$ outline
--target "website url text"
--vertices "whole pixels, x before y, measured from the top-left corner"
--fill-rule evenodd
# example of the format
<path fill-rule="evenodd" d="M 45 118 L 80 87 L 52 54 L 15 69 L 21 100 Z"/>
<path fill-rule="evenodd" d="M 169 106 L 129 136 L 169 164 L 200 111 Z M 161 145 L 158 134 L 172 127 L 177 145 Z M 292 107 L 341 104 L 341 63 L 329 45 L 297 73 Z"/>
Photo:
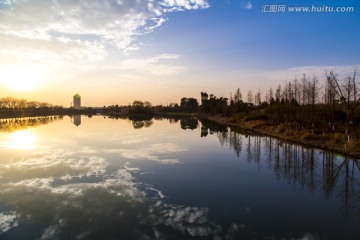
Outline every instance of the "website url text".
<path fill-rule="evenodd" d="M 350 6 L 337 7 L 331 6 L 321 5 L 323 6 L 313 6 L 315 5 L 309 6 L 296 6 L 276 5 L 262 5 L 262 7 L 261 12 L 268 13 L 279 13 L 292 12 L 299 13 L 303 12 L 316 13 L 351 13 L 355 11 L 355 8 Z"/>

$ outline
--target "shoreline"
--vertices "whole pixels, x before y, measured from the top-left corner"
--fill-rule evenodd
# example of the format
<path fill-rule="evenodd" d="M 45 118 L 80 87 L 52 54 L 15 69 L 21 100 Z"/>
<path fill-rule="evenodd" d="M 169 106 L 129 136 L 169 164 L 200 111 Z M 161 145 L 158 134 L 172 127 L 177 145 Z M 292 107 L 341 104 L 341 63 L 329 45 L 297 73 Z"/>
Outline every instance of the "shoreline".
<path fill-rule="evenodd" d="M 150 117 L 172 117 L 176 118 L 187 117 L 193 117 L 204 118 L 222 125 L 232 127 L 240 128 L 244 130 L 253 132 L 256 134 L 261 134 L 308 147 L 317 148 L 328 151 L 341 154 L 348 157 L 360 159 L 360 141 L 346 141 L 345 135 L 338 132 L 326 133 L 326 135 L 311 133 L 309 129 L 299 130 L 294 129 L 288 124 L 282 123 L 281 126 L 273 124 L 269 121 L 261 120 L 241 121 L 241 122 L 236 121 L 230 116 L 189 113 L 168 113 L 160 114 L 156 113 Z M 39 111 L 18 111 L 17 114 L 0 114 L 0 119 L 18 118 L 27 117 L 59 116 L 72 115 L 86 115 L 91 114 L 96 115 L 95 111 L 83 110 L 65 109 L 60 110 Z M 133 117 L 135 121 L 139 117 L 145 117 L 137 114 L 126 114 L 122 113 L 114 114 L 104 113 L 100 115 L 118 118 L 124 117 L 129 118 Z"/>
<path fill-rule="evenodd" d="M 291 131 L 279 132 L 278 126 L 273 125 L 266 121 L 260 121 L 258 120 L 238 123 L 232 121 L 231 117 L 226 117 L 219 115 L 203 115 L 202 117 L 215 122 L 223 125 L 232 127 L 236 127 L 259 134 L 265 135 L 308 147 L 318 148 L 319 149 L 341 154 L 348 157 L 360 159 L 360 142 L 334 142 L 333 139 L 338 137 L 337 133 L 326 134 L 326 140 L 321 140 L 322 136 L 311 134 L 307 135 L 309 139 L 302 139 L 301 135 L 307 134 L 307 130 L 299 131 Z M 311 140 L 311 138 L 315 139 L 317 140 Z"/>
<path fill-rule="evenodd" d="M 27 109 L 18 109 L 12 110 L 4 109 L 0 109 L 0 119 L 20 118 L 31 117 L 50 116 L 81 115 L 91 115 L 89 114 L 95 115 L 96 113 L 97 112 L 92 109 L 81 109 L 59 108 L 47 108 L 43 109 L 37 108 L 31 108 Z"/>

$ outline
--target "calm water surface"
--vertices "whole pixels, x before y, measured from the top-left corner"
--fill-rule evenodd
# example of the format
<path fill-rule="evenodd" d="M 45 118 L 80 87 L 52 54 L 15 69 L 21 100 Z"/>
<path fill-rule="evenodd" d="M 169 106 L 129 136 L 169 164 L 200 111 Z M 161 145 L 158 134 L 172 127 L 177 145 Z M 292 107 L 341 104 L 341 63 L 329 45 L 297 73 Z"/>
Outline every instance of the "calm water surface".
<path fill-rule="evenodd" d="M 266 137 L 255 136 L 194 119 L 135 121 L 123 119 L 116 120 L 97 116 L 91 117 L 77 117 L 0 120 L 0 239 L 170 239 L 292 239 L 360 239 L 360 162 L 331 153 L 305 148 Z"/>

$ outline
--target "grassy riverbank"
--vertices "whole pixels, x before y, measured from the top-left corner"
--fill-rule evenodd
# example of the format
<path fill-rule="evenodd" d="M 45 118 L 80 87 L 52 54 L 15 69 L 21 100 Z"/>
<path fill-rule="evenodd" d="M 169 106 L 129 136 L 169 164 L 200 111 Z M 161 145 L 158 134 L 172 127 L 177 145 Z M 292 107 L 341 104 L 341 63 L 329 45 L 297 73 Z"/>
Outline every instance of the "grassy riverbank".
<path fill-rule="evenodd" d="M 339 131 L 324 132 L 312 129 L 301 129 L 291 123 L 287 123 L 275 124 L 269 120 L 248 120 L 237 115 L 230 116 L 216 115 L 208 115 L 206 118 L 221 124 L 225 125 L 238 127 L 281 139 L 308 146 L 336 152 L 352 157 L 360 158 L 360 142 L 357 136 L 360 136 L 355 133 L 355 137 L 348 138 L 348 136 Z"/>

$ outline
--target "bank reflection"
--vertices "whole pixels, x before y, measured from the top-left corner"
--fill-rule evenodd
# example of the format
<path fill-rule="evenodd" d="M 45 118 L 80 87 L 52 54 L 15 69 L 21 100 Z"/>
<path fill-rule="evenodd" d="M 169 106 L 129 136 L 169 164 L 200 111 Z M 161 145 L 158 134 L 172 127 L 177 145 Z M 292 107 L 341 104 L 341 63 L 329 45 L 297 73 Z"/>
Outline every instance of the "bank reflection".
<path fill-rule="evenodd" d="M 153 117 L 151 116 L 129 116 L 128 118 L 131 122 L 134 129 L 148 128 L 152 126 L 153 124 Z"/>
<path fill-rule="evenodd" d="M 337 155 L 282 142 L 268 137 L 254 135 L 245 131 L 205 122 L 200 123 L 194 118 L 183 120 L 179 118 L 172 127 L 173 132 L 169 132 L 170 137 L 162 138 L 156 136 L 149 142 L 141 140 L 151 135 L 144 135 L 145 131 L 133 130 L 130 122 L 122 121 L 125 131 L 117 131 L 119 122 L 107 121 L 98 122 L 98 128 L 89 128 L 90 135 L 82 135 L 67 144 L 62 144 L 67 138 L 72 139 L 74 126 L 69 127 L 69 122 L 49 128 L 47 132 L 60 132 L 53 146 L 34 151 L 31 155 L 26 153 L 19 157 L 4 158 L 0 163 L 0 239 L 216 239 L 319 239 L 316 232 L 307 232 L 307 226 L 299 226 L 300 230 L 291 234 L 278 230 L 272 231 L 272 225 L 287 230 L 286 219 L 263 221 L 267 215 L 257 215 L 256 211 L 261 212 L 267 200 L 249 197 L 248 187 L 242 191 L 242 187 L 253 184 L 240 177 L 237 166 L 239 161 L 222 161 L 228 154 L 216 156 L 212 160 L 208 155 L 200 161 L 194 161 L 190 151 L 183 156 L 177 153 L 188 151 L 186 143 L 173 137 L 174 133 L 185 132 L 181 130 L 200 129 L 187 135 L 192 138 L 194 133 L 208 138 L 217 145 L 217 139 L 224 148 L 229 148 L 241 159 L 247 159 L 251 164 L 243 164 L 250 166 L 256 165 L 271 169 L 269 178 L 274 179 L 272 171 L 280 181 L 285 181 L 296 187 L 323 193 L 326 198 L 334 198 L 338 196 L 342 199 L 344 214 L 349 215 L 359 210 L 359 205 L 356 201 L 359 197 L 359 168 L 358 162 Z M 204 194 L 205 202 L 190 200 L 195 190 Z M 168 129 L 155 122 L 153 127 L 164 135 Z M 219 166 L 230 166 L 235 171 L 212 171 Z M 97 129 L 101 128 L 107 123 L 113 128 L 107 128 L 99 135 Z M 184 201 L 176 197 L 176 189 L 188 200 Z M 197 185 L 196 179 L 201 181 L 214 179 L 213 182 Z M 157 181 L 154 171 L 159 176 L 165 172 L 166 178 Z M 199 177 L 187 182 L 181 182 L 195 175 L 199 173 Z M 153 121 L 151 120 L 129 120 L 142 126 L 142 121 Z M 92 133 L 96 141 L 86 142 Z M 216 181 L 221 181 L 222 176 L 226 180 L 216 187 Z M 222 149 L 218 148 L 210 153 L 221 153 Z M 205 169 L 195 172 L 193 166 Z M 269 212 L 271 216 L 279 210 L 275 209 Z M 234 183 L 228 190 L 222 187 Z M 205 142 L 200 137 L 196 140 L 201 143 Z M 208 151 L 208 145 L 204 145 L 204 152 Z M 210 164 L 216 162 L 216 166 L 205 166 Z M 156 172 L 155 168 L 167 170 Z M 275 200 L 282 202 L 281 196 Z M 296 226 L 299 221 L 290 223 Z M 190 185 L 196 185 L 193 191 Z M 191 165 L 186 165 L 188 159 Z M 284 208 L 285 212 L 291 208 Z M 262 228 L 269 225 L 269 229 Z"/>
<path fill-rule="evenodd" d="M 194 117 L 190 117 L 188 118 L 183 118 L 180 120 L 180 124 L 182 129 L 186 130 L 188 129 L 193 130 L 198 128 L 198 119 Z"/>
<path fill-rule="evenodd" d="M 187 117 L 177 116 L 171 117 L 159 116 L 155 117 L 149 116 L 150 117 L 144 116 L 130 116 L 127 118 L 132 124 L 134 129 L 138 129 L 151 127 L 153 124 L 153 119 L 162 121 L 165 120 L 169 121 L 170 124 L 178 124 L 180 121 L 180 125 L 181 129 L 186 130 L 188 129 L 191 130 L 197 129 L 199 126 L 199 122 L 197 118 L 195 117 Z"/>
<path fill-rule="evenodd" d="M 335 196 L 341 199 L 342 204 L 341 208 L 344 215 L 348 216 L 353 215 L 360 217 L 360 186 L 360 159 L 353 159 L 334 153 L 306 147 L 265 136 L 255 135 L 240 129 L 225 127 L 215 123 L 202 120 L 201 137 L 206 137 L 208 133 L 215 134 L 219 140 L 220 144 L 227 146 L 239 157 L 244 149 L 247 162 L 262 166 L 266 166 L 272 170 L 279 181 L 284 181 L 291 185 L 295 188 L 298 187 L 309 190 L 310 192 L 321 191 L 323 196 L 327 199 Z"/>
<path fill-rule="evenodd" d="M 0 132 L 5 132 L 9 133 L 20 130 L 38 126 L 51 123 L 55 121 L 57 121 L 63 119 L 63 116 L 44 116 L 40 117 L 32 117 L 18 118 L 0 119 Z"/>
<path fill-rule="evenodd" d="M 172 116 L 170 117 L 163 116 L 159 116 L 153 117 L 155 116 L 139 115 L 133 115 L 129 116 L 110 116 L 107 118 L 109 118 L 117 120 L 126 120 L 126 119 L 130 121 L 134 129 L 148 128 L 152 126 L 155 120 L 163 121 L 164 120 L 168 121 L 171 124 L 176 124 L 180 123 L 180 127 L 184 130 L 188 130 L 186 129 L 192 130 L 197 129 L 199 126 L 199 122 L 197 117 Z M 71 116 L 71 121 L 74 125 L 79 126 L 81 123 L 81 115 L 73 115 L 75 116 Z"/>
<path fill-rule="evenodd" d="M 81 115 L 73 115 L 75 116 L 71 116 L 71 121 L 74 125 L 78 127 L 79 126 L 81 125 Z"/>
<path fill-rule="evenodd" d="M 39 127 L 37 126 L 48 124 L 63 118 L 60 116 L 44 116 L 42 117 L 34 117 L 18 118 L 0 119 L 0 132 L 5 133 L 0 136 L 0 148 L 3 149 L 31 150 L 36 147 L 36 136 L 30 128 Z"/>

